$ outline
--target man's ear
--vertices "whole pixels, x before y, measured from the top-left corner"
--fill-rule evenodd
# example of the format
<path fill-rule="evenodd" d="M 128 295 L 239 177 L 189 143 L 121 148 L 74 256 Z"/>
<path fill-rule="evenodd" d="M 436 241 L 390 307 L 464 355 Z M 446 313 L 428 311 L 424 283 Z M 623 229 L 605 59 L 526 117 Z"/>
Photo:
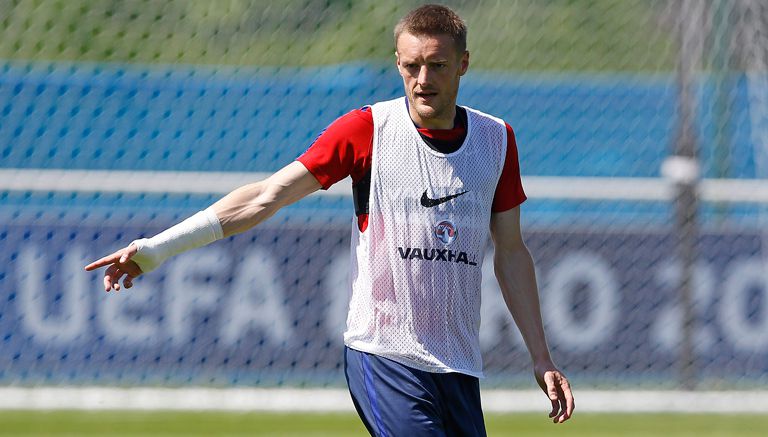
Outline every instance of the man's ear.
<path fill-rule="evenodd" d="M 403 75 L 401 69 L 399 61 L 399 55 L 397 51 L 398 50 L 395 50 L 395 54 L 396 66 L 398 70 L 398 72 L 401 76 Z"/>
<path fill-rule="evenodd" d="M 462 76 L 467 72 L 469 65 L 469 61 L 470 53 L 466 49 L 462 55 L 460 62 L 460 68 L 459 75 Z"/>

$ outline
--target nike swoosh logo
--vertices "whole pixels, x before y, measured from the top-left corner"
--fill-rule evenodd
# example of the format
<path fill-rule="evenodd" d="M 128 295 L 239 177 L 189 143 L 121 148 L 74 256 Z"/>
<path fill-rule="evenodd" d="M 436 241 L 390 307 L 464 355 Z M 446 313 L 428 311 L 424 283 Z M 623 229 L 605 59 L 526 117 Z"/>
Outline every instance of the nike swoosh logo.
<path fill-rule="evenodd" d="M 434 207 L 467 193 L 469 191 L 465 191 L 460 193 L 439 198 L 435 199 L 432 199 L 427 196 L 427 191 L 425 190 L 421 198 L 421 205 L 428 208 L 430 207 Z"/>

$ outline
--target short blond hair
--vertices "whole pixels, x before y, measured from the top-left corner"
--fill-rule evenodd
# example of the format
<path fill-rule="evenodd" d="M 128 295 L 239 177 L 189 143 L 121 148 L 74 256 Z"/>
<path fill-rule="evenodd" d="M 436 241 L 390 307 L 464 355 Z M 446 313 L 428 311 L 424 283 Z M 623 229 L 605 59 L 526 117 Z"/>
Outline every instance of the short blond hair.
<path fill-rule="evenodd" d="M 398 38 L 404 32 L 417 36 L 426 35 L 448 35 L 454 42 L 459 53 L 463 53 L 466 49 L 467 33 L 467 28 L 465 23 L 458 14 L 446 6 L 434 4 L 427 4 L 411 11 L 400 20 L 394 28 L 394 37 L 395 47 L 397 47 Z"/>

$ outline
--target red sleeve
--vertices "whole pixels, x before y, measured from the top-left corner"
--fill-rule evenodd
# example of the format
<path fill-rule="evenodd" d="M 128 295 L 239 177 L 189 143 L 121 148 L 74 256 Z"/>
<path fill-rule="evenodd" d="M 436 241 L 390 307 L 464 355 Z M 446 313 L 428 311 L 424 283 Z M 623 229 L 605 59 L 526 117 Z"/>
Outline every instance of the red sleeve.
<path fill-rule="evenodd" d="M 506 123 L 507 135 L 507 148 L 504 166 L 495 193 L 494 200 L 492 206 L 492 212 L 502 212 L 513 208 L 521 204 L 527 199 L 522 186 L 518 158 L 518 153 L 514 133 L 510 125 Z"/>
<path fill-rule="evenodd" d="M 371 156 L 373 133 L 373 119 L 369 106 L 348 113 L 337 119 L 326 128 L 302 155 L 297 158 L 313 175 L 325 189 L 348 176 L 352 177 L 353 182 L 360 180 L 371 166 Z"/>

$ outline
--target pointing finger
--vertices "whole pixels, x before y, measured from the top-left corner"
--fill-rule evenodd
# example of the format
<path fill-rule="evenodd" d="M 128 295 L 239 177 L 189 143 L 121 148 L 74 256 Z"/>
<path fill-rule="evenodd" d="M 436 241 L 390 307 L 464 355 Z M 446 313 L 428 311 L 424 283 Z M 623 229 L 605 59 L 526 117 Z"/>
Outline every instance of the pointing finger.
<path fill-rule="evenodd" d="M 85 271 L 91 271 L 101 267 L 109 265 L 119 261 L 120 257 L 119 258 L 120 252 L 116 252 L 112 254 L 104 257 L 85 266 Z"/>

